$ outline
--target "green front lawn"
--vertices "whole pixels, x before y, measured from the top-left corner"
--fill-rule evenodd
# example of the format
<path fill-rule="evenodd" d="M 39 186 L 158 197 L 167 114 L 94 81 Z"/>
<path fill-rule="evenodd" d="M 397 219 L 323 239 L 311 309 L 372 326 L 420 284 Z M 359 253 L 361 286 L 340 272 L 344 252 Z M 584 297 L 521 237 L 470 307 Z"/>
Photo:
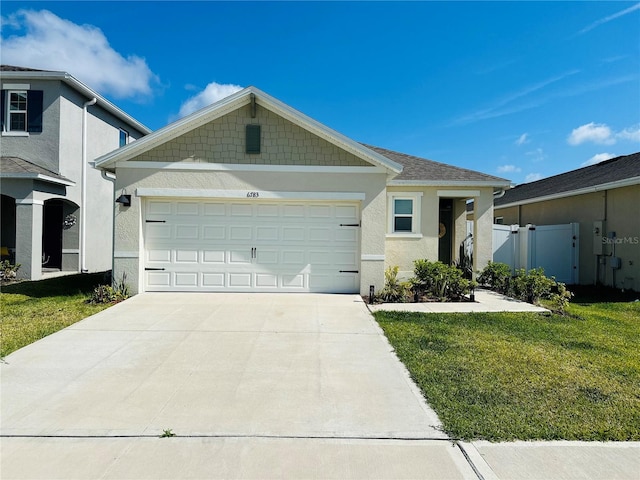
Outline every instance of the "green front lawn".
<path fill-rule="evenodd" d="M 0 295 L 0 358 L 1 358 L 20 348 L 55 332 L 104 309 L 110 305 L 92 305 L 85 303 L 95 287 L 104 282 L 104 273 L 96 273 L 61 277 L 32 282 L 22 282 L 3 286 Z"/>
<path fill-rule="evenodd" d="M 374 314 L 401 359 L 442 421 L 446 432 L 456 438 L 500 440 L 560 439 L 573 440 L 640 440 L 640 302 L 570 304 L 568 310 L 569 316 L 506 313 L 496 314 L 426 314 L 399 312 L 378 312 Z"/>

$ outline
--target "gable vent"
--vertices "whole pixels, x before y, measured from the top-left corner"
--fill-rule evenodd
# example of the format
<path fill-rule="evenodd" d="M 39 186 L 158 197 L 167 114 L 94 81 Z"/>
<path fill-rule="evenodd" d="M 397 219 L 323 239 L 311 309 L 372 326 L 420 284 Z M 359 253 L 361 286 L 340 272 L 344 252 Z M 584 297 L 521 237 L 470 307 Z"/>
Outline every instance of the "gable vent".
<path fill-rule="evenodd" d="M 261 125 L 246 125 L 246 154 L 259 154 L 261 145 Z"/>

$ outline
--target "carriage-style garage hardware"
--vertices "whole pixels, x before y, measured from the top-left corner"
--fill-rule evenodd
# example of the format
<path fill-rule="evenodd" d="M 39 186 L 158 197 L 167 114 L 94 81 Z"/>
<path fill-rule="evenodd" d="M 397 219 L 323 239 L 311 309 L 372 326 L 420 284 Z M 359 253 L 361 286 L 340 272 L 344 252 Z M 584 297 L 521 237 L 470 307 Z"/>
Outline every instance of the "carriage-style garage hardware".
<path fill-rule="evenodd" d="M 163 271 L 166 269 L 164 268 L 157 268 L 149 267 L 145 267 L 145 271 Z"/>
<path fill-rule="evenodd" d="M 339 224 L 339 226 L 358 227 L 362 226 L 361 225 L 360 223 L 356 223 L 354 224 Z"/>
<path fill-rule="evenodd" d="M 164 220 L 148 220 L 148 219 L 144 221 L 147 223 L 166 223 L 166 221 Z"/>
<path fill-rule="evenodd" d="M 339 270 L 339 273 L 359 273 L 359 271 L 357 270 Z"/>

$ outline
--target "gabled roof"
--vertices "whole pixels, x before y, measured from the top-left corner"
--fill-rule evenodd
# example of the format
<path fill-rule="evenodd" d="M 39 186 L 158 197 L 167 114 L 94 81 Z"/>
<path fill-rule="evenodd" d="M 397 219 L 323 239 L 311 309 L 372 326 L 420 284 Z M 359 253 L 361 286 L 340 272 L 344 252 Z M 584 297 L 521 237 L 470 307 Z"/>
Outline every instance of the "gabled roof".
<path fill-rule="evenodd" d="M 225 115 L 226 114 L 248 104 L 254 99 L 257 105 L 261 106 L 275 113 L 308 131 L 372 164 L 387 169 L 395 175 L 403 170 L 401 165 L 355 141 L 329 128 L 252 86 L 250 86 L 192 114 L 166 126 L 145 137 L 98 158 L 95 162 L 95 166 L 104 169 L 112 169 L 116 162 L 129 160 L 141 154 Z"/>
<path fill-rule="evenodd" d="M 119 119 L 146 135 L 150 133 L 150 129 L 126 113 L 109 101 L 71 75 L 68 72 L 40 70 L 26 67 L 6 65 L 0 65 L 0 78 L 7 80 L 12 79 L 57 80 L 65 83 L 83 95 L 89 100 L 96 97 L 98 105 Z"/>
<path fill-rule="evenodd" d="M 458 167 L 422 158 L 377 147 L 365 145 L 369 148 L 402 165 L 404 170 L 387 184 L 398 186 L 406 185 L 443 186 L 483 186 L 506 187 L 510 186 L 510 181 L 506 179 L 463 168 Z"/>
<path fill-rule="evenodd" d="M 74 182 L 57 173 L 39 166 L 33 163 L 18 157 L 0 157 L 0 178 L 15 179 L 34 179 L 56 184 L 68 186 L 76 186 Z"/>
<path fill-rule="evenodd" d="M 555 198 L 559 198 L 624 186 L 640 184 L 640 152 L 618 157 L 593 165 L 517 186 L 505 192 L 504 196 L 495 200 L 494 207 L 504 207 L 547 200 Z"/>

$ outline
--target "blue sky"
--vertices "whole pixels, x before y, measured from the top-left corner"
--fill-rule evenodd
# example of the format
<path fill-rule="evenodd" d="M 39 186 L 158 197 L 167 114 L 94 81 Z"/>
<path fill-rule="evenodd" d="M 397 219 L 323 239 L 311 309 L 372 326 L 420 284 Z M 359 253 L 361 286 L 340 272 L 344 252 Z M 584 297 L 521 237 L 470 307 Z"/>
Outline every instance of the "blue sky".
<path fill-rule="evenodd" d="M 577 168 L 599 160 L 640 151 L 640 2 L 227 2 L 14 2 L 2 0 L 1 61 L 7 64 L 68 71 L 150 128 L 157 129 L 242 87 L 253 85 L 315 119 L 358 141 L 500 176 L 522 183 Z"/>

